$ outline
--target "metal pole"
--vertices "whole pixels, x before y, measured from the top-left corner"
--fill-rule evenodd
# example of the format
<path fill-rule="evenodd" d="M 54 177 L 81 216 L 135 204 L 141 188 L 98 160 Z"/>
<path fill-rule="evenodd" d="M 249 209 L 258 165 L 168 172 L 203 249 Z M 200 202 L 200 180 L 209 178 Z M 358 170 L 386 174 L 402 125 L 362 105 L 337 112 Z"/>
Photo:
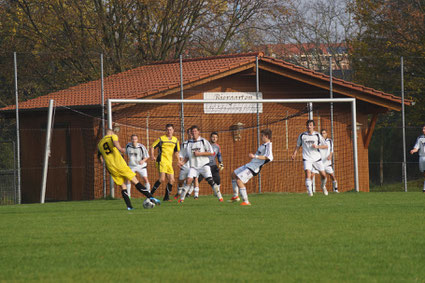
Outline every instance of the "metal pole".
<path fill-rule="evenodd" d="M 20 137 L 19 108 L 18 96 L 17 67 L 17 55 L 15 51 L 14 54 L 14 66 L 15 88 L 15 93 L 16 115 L 16 136 L 17 140 L 16 145 L 17 170 L 17 203 L 21 205 L 21 175 L 20 154 Z"/>
<path fill-rule="evenodd" d="M 184 121 L 184 105 L 185 104 L 181 103 L 181 140 L 183 143 L 184 139 L 184 134 L 185 130 Z M 182 59 L 182 55 L 180 55 L 180 78 L 181 96 L 181 100 L 185 99 L 184 98 L 183 87 L 183 68 Z"/>
<path fill-rule="evenodd" d="M 356 100 L 355 100 L 351 102 L 352 110 L 352 120 L 353 140 L 353 149 L 354 169 L 354 173 L 355 191 L 359 193 L 359 187 L 358 158 L 357 138 L 357 129 L 356 110 Z"/>
<path fill-rule="evenodd" d="M 403 167 L 402 165 L 403 174 L 402 172 L 403 177 L 404 187 L 404 191 L 407 192 L 407 175 L 406 148 L 406 142 L 405 121 L 405 115 L 404 94 L 404 60 L 402 56 L 401 59 L 401 90 L 402 102 L 401 100 L 402 106 L 402 118 L 403 148 Z"/>
<path fill-rule="evenodd" d="M 102 127 L 102 137 L 105 136 L 105 110 L 104 91 L 104 79 L 103 60 L 103 53 L 100 54 L 101 75 L 101 101 Z M 103 198 L 106 198 L 106 168 L 104 163 L 103 166 Z"/>
<path fill-rule="evenodd" d="M 330 81 L 330 98 L 333 99 L 333 77 L 332 60 L 332 56 L 330 56 L 329 59 L 329 63 Z M 330 105 L 330 111 L 331 129 L 331 138 L 334 144 L 335 144 L 334 137 L 334 129 L 333 125 L 334 115 L 334 111 L 333 102 L 331 102 Z M 336 155 L 332 154 L 332 167 L 334 167 L 334 164 L 335 156 Z"/>
<path fill-rule="evenodd" d="M 52 116 L 53 110 L 54 100 L 50 99 L 49 102 L 48 115 L 47 120 L 46 137 L 45 150 L 43 168 L 42 184 L 41 191 L 41 199 L 40 203 L 45 203 L 45 198 L 47 182 L 48 167 L 48 163 L 50 154 L 51 128 L 52 130 Z"/>
<path fill-rule="evenodd" d="M 256 98 L 258 101 L 259 97 L 259 67 L 258 56 L 256 56 Z M 259 107 L 259 103 L 256 104 L 257 108 L 257 148 L 259 148 L 260 144 L 260 124 Z M 260 172 L 258 176 L 259 184 L 259 193 L 263 192 L 262 191 L 261 178 L 261 174 Z"/>
<path fill-rule="evenodd" d="M 12 141 L 13 154 L 14 164 L 14 183 L 15 193 L 14 204 L 18 203 L 17 202 L 18 197 L 17 190 L 17 175 L 16 168 L 17 170 L 16 159 L 16 152 L 15 143 L 16 142 Z"/>
<path fill-rule="evenodd" d="M 312 102 L 308 102 L 307 104 L 308 112 L 308 118 L 309 120 L 313 120 L 313 104 Z"/>

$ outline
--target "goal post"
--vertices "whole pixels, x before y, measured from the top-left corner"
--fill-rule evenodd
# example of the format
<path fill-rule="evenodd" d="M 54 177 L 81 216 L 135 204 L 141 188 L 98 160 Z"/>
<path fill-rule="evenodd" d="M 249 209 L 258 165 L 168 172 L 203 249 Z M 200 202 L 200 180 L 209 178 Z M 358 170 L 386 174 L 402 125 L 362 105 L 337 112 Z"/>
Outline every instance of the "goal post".
<path fill-rule="evenodd" d="M 269 103 L 282 104 L 306 104 L 311 103 L 315 104 L 322 103 L 349 103 L 351 106 L 351 125 L 353 145 L 352 144 L 353 158 L 353 164 L 354 188 L 356 192 L 359 192 L 359 181 L 358 160 L 357 131 L 356 127 L 357 123 L 356 108 L 356 98 L 334 98 L 330 99 L 326 98 L 316 98 L 314 99 L 265 99 L 229 100 L 198 99 L 120 99 L 108 99 L 107 104 L 107 111 L 108 127 L 112 129 L 113 127 L 113 116 L 112 105 L 120 103 L 121 104 L 166 104 L 164 105 L 173 104 L 203 104 L 201 105 L 210 104 L 234 104 L 238 105 L 245 104 L 265 104 Z"/>

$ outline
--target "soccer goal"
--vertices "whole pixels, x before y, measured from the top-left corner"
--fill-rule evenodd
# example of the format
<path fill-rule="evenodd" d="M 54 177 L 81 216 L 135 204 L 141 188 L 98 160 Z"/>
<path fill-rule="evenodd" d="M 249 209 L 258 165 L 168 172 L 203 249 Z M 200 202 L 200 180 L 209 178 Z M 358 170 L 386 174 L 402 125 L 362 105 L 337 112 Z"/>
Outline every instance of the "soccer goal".
<path fill-rule="evenodd" d="M 230 175 L 233 170 L 250 161 L 248 154 L 256 151 L 260 143 L 260 130 L 267 128 L 272 129 L 272 139 L 274 160 L 263 168 L 259 177 L 247 185 L 248 192 L 305 192 L 302 156 L 300 152 L 294 162 L 291 158 L 299 135 L 306 130 L 306 121 L 311 117 L 315 122 L 315 131 L 326 129 L 334 143 L 334 168 L 341 191 L 359 190 L 358 152 L 357 145 L 356 114 L 356 100 L 352 98 L 318 99 L 254 99 L 241 93 L 213 93 L 209 96 L 204 93 L 204 99 L 191 99 L 187 100 L 173 99 L 109 99 L 107 105 L 108 127 L 117 131 L 122 145 L 129 141 L 131 135 L 136 134 L 141 142 L 148 148 L 160 136 L 165 134 L 165 124 L 174 124 L 174 134 L 181 142 L 186 139 L 185 130 L 195 124 L 200 128 L 202 137 L 209 139 L 212 132 L 217 132 L 219 137 L 218 142 L 222 152 L 224 168 L 221 172 L 222 190 L 226 195 L 232 192 Z M 149 177 L 153 183 L 158 174 L 152 161 L 148 166 Z M 210 189 L 201 187 L 201 192 L 210 193 Z M 180 169 L 175 165 L 176 180 Z M 333 103 L 333 115 L 329 112 Z"/>

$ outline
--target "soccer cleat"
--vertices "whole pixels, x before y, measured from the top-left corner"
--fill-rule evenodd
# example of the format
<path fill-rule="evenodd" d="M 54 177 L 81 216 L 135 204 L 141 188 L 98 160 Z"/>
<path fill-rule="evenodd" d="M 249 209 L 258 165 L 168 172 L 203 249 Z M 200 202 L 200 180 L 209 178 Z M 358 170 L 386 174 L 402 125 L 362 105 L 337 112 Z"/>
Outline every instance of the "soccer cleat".
<path fill-rule="evenodd" d="M 161 204 L 160 200 L 153 197 L 151 197 L 150 200 L 156 204 L 154 205 L 160 205 Z"/>
<path fill-rule="evenodd" d="M 333 189 L 334 194 L 335 193 L 339 193 L 338 189 Z"/>
<path fill-rule="evenodd" d="M 245 202 L 245 201 L 240 204 L 242 206 L 250 206 L 251 204 L 249 201 Z"/>
<path fill-rule="evenodd" d="M 313 191 L 311 189 L 307 189 L 308 194 L 311 198 L 313 195 Z"/>
<path fill-rule="evenodd" d="M 230 202 L 239 202 L 240 200 L 239 196 L 235 196 L 237 197 L 233 197 L 229 200 L 227 201 Z"/>
<path fill-rule="evenodd" d="M 183 203 L 185 201 L 180 199 L 179 198 L 178 203 Z"/>
<path fill-rule="evenodd" d="M 196 200 L 198 200 L 199 197 L 195 195 L 194 198 Z"/>
<path fill-rule="evenodd" d="M 128 209 L 129 211 L 135 209 L 132 207 L 127 207 L 127 211 Z"/>
<path fill-rule="evenodd" d="M 177 192 L 174 197 L 175 200 L 177 200 L 179 196 L 179 194 Z"/>
<path fill-rule="evenodd" d="M 223 202 L 224 201 L 222 197 L 221 199 L 220 197 L 219 202 Z"/>
<path fill-rule="evenodd" d="M 325 186 L 324 188 L 323 186 L 322 191 L 323 189 L 323 193 L 326 197 L 328 194 L 328 192 Z"/>

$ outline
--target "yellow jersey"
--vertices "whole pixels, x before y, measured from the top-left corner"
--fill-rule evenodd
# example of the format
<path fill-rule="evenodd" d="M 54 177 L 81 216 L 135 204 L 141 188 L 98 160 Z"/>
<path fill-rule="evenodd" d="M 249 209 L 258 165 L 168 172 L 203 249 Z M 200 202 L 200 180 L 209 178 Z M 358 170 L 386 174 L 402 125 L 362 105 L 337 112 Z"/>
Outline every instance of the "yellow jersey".
<path fill-rule="evenodd" d="M 178 139 L 174 136 L 170 139 L 165 135 L 163 135 L 155 141 L 152 145 L 153 149 L 158 148 L 158 155 L 156 161 L 156 162 L 161 163 L 165 163 L 172 164 L 173 158 L 173 154 L 180 151 L 180 147 Z"/>
<path fill-rule="evenodd" d="M 115 146 L 113 142 L 118 140 L 118 135 L 107 135 L 102 138 L 98 144 L 98 151 L 99 155 L 101 154 L 108 170 L 117 185 L 122 185 L 125 179 L 131 180 L 135 175 L 135 174 L 128 166 L 126 162 L 119 151 Z"/>

